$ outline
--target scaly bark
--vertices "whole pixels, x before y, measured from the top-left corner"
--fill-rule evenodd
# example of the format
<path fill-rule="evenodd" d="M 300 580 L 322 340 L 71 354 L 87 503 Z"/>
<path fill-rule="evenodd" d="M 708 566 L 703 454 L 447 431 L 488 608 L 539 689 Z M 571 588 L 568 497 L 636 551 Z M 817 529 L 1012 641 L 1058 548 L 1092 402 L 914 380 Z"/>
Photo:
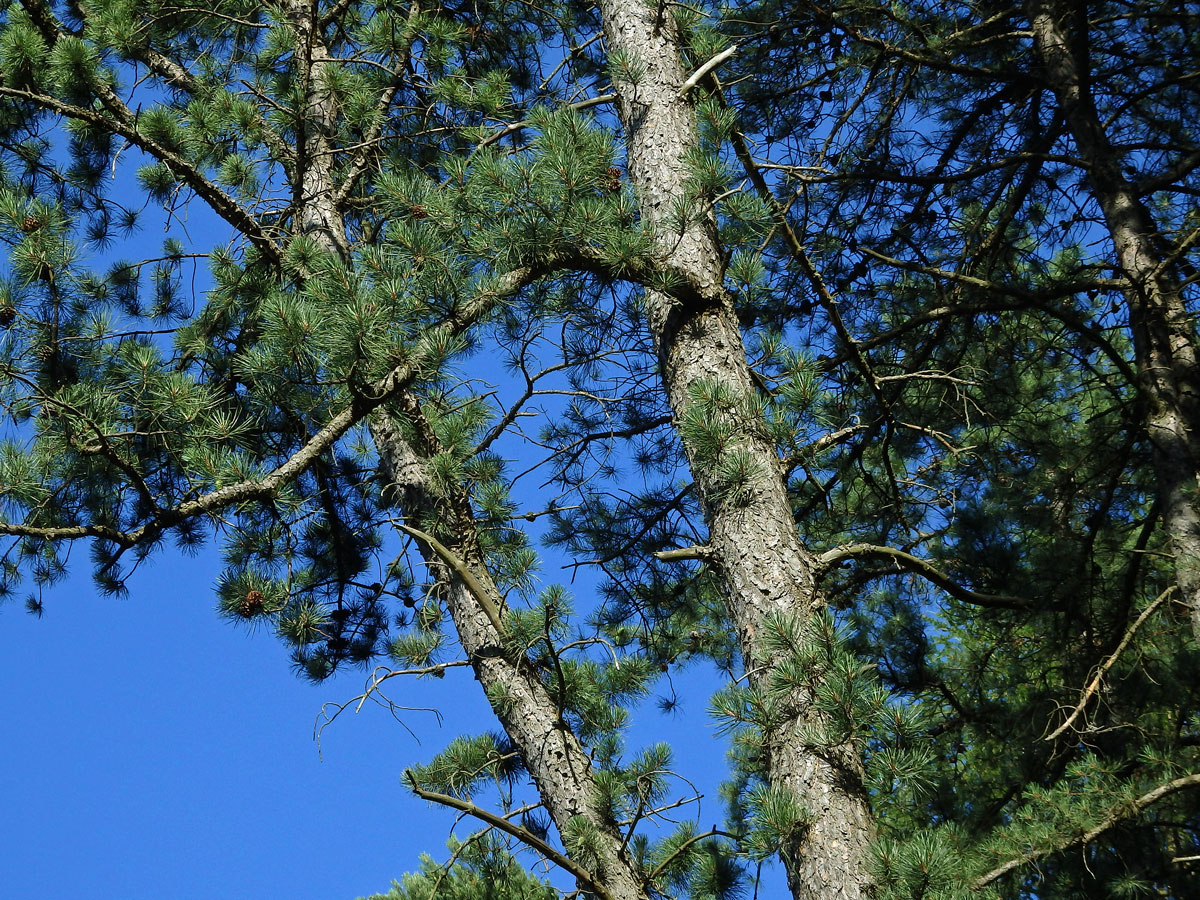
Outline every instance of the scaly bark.
<path fill-rule="evenodd" d="M 330 68 L 338 64 L 331 55 L 320 26 L 318 5 L 307 0 L 284 0 L 281 10 L 295 37 L 293 54 L 297 67 L 297 78 L 303 90 L 304 104 L 297 117 L 295 137 L 296 148 L 293 181 L 293 199 L 297 233 L 315 239 L 324 249 L 330 249 L 346 262 L 350 257 L 342 213 L 335 201 L 337 197 L 333 165 L 338 118 L 336 97 L 329 88 Z"/>
<path fill-rule="evenodd" d="M 470 573 L 470 580 L 449 569 L 427 543 L 420 547 L 428 566 L 441 574 L 444 601 L 462 647 L 500 723 L 517 750 L 559 834 L 566 834 L 576 816 L 588 821 L 598 837 L 593 847 L 598 861 L 574 860 L 590 870 L 596 882 L 579 886 L 607 900 L 646 900 L 641 875 L 614 820 L 603 811 L 589 758 L 536 670 L 520 652 L 506 647 L 497 627 L 505 603 L 487 568 L 469 498 L 461 487 L 440 498 L 431 490 L 427 459 L 442 450 L 414 395 L 402 388 L 389 407 L 375 410 L 370 426 L 385 484 L 407 519 L 431 530 Z M 305 106 L 298 118 L 296 177 L 294 184 L 295 227 L 325 251 L 350 261 L 343 213 L 335 198 L 339 196 L 332 139 L 337 125 L 336 101 L 324 86 L 323 68 L 333 63 L 316 22 L 316 7 L 290 0 L 287 11 L 297 35 L 296 55 L 306 89 Z M 407 439 L 397 417 L 403 417 L 414 440 Z"/>
<path fill-rule="evenodd" d="M 676 416 L 682 416 L 697 387 L 719 381 L 739 397 L 753 397 L 753 384 L 731 298 L 723 287 L 723 266 L 715 231 L 707 216 L 688 222 L 682 231 L 672 225 L 672 211 L 688 196 L 686 157 L 697 141 L 696 118 L 690 98 L 681 88 L 687 79 L 675 24 L 668 9 L 636 0 L 600 0 L 609 51 L 626 54 L 638 72 L 636 83 L 618 83 L 619 111 L 626 133 L 629 170 L 644 220 L 655 229 L 663 263 L 683 284 L 669 294 L 646 291 L 647 314 L 668 396 Z M 712 464 L 685 447 L 709 527 L 709 559 L 721 573 L 750 683 L 763 685 L 778 660 L 763 644 L 772 617 L 807 620 L 825 604 L 815 584 L 817 561 L 798 538 L 776 451 L 756 423 L 744 423 L 737 440 L 738 449 L 753 458 L 756 477 L 748 494 L 733 502 L 723 497 L 723 482 Z M 852 743 L 816 751 L 797 736 L 798 727 L 815 722 L 811 696 L 798 689 L 785 699 L 783 719 L 766 733 L 766 775 L 770 784 L 793 793 L 812 821 L 782 852 L 790 890 L 797 900 L 868 897 L 872 891 L 870 844 L 874 835 L 873 819 L 864 786 L 859 748 Z"/>
<path fill-rule="evenodd" d="M 1091 94 L 1083 54 L 1075 55 L 1063 10 L 1048 0 L 1034 0 L 1027 6 L 1035 43 L 1049 87 L 1053 90 L 1074 139 L 1078 156 L 1087 164 L 1087 179 L 1102 213 L 1121 269 L 1130 286 L 1126 295 L 1144 415 L 1142 420 L 1152 451 L 1164 524 L 1174 549 L 1177 585 L 1190 613 L 1194 636 L 1200 641 L 1200 517 L 1196 505 L 1200 459 L 1200 372 L 1197 359 L 1195 330 L 1184 302 L 1182 287 L 1175 271 L 1156 247 L 1157 228 L 1136 187 L 1122 173 L 1122 154 L 1109 140 Z M 1072 36 L 1086 42 L 1086 35 Z"/>
<path fill-rule="evenodd" d="M 430 568 L 443 574 L 443 601 L 453 621 L 461 645 L 504 730 L 516 746 L 550 816 L 561 835 L 567 831 L 573 818 L 581 817 L 591 824 L 599 838 L 595 848 L 599 861 L 575 860 L 590 870 L 611 900 L 640 900 L 647 896 L 637 867 L 611 817 L 602 810 L 588 755 L 564 720 L 546 685 L 522 653 L 505 646 L 488 605 L 503 613 L 504 601 L 488 572 L 469 500 L 460 488 L 449 497 L 434 498 L 425 461 L 440 449 L 414 398 L 406 393 L 398 402 L 416 437 L 410 443 L 389 416 L 377 416 L 371 427 L 386 484 L 408 520 L 436 530 L 442 542 L 468 570 L 475 585 L 487 596 L 479 597 L 463 576 L 450 570 L 426 544 L 422 549 Z"/>

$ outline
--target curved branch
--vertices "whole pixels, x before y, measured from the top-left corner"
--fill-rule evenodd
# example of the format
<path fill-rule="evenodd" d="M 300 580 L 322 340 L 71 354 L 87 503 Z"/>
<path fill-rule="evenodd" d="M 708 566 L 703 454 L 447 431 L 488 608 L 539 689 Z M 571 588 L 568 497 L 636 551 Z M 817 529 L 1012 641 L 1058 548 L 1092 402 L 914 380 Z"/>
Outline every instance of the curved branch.
<path fill-rule="evenodd" d="M 513 823 L 502 817 L 481 808 L 470 802 L 452 796 L 424 790 L 418 786 L 411 770 L 405 770 L 405 775 L 413 792 L 422 799 L 443 805 L 470 815 L 519 840 L 537 851 L 576 878 L 579 883 L 602 900 L 614 900 L 604 884 L 592 873 L 527 829 Z"/>
<path fill-rule="evenodd" d="M 501 618 L 500 607 L 504 600 L 495 595 L 484 586 L 470 569 L 463 559 L 431 535 L 401 522 L 395 522 L 396 527 L 423 542 L 463 581 L 467 588 L 480 604 L 498 637 L 503 637 L 505 632 Z"/>
<path fill-rule="evenodd" d="M 859 543 L 841 546 L 821 554 L 817 560 L 823 573 L 844 560 L 865 557 L 880 557 L 892 559 L 897 565 L 924 578 L 961 601 L 989 608 L 1016 609 L 1028 609 L 1031 605 L 1027 599 L 1006 595 L 995 595 L 977 592 L 962 586 L 928 562 L 913 555 L 892 547 Z"/>

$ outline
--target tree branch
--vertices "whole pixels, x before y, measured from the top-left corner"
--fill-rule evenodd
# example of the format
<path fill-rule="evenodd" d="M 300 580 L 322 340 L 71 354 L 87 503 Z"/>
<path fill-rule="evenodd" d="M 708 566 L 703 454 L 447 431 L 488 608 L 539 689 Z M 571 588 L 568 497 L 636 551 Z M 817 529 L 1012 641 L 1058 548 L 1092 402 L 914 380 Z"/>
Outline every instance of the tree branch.
<path fill-rule="evenodd" d="M 699 560 L 707 560 L 712 556 L 713 550 L 706 546 L 693 546 L 689 547 L 655 552 L 652 556 L 663 562 L 669 562 Z"/>
<path fill-rule="evenodd" d="M 431 535 L 401 522 L 395 522 L 396 527 L 427 544 L 434 552 L 463 582 L 482 607 L 498 637 L 502 638 L 505 634 L 500 609 L 503 599 L 491 593 L 479 580 L 467 565 L 463 559 Z"/>
<path fill-rule="evenodd" d="M 817 561 L 823 573 L 840 562 L 849 559 L 865 557 L 879 557 L 890 558 L 903 568 L 923 577 L 957 599 L 976 605 L 992 608 L 1017 609 L 1026 609 L 1030 607 L 1029 601 L 1020 597 L 980 593 L 961 586 L 928 562 L 913 555 L 892 547 L 860 543 L 841 546 L 821 554 Z"/>
<path fill-rule="evenodd" d="M 1066 731 L 1082 713 L 1087 703 L 1099 687 L 1102 680 L 1131 641 L 1137 630 L 1162 603 L 1176 590 L 1178 586 L 1172 585 L 1164 591 L 1139 615 L 1126 632 L 1118 646 L 1099 668 L 1094 677 L 1084 690 L 1080 699 L 1067 719 L 1043 740 L 1052 741 Z"/>
<path fill-rule="evenodd" d="M 690 76 L 683 82 L 678 91 L 678 96 L 682 97 L 689 93 L 705 76 L 734 56 L 739 48 L 739 44 L 735 43 L 726 49 L 717 54 L 702 65 Z"/>
<path fill-rule="evenodd" d="M 121 104 L 128 117 L 105 115 L 95 111 L 63 102 L 54 97 L 36 92 L 0 85 L 0 95 L 31 103 L 41 108 L 75 120 L 86 122 L 120 136 L 166 165 L 172 173 L 204 200 L 215 213 L 247 237 L 254 246 L 275 265 L 282 260 L 282 251 L 265 232 L 256 218 L 181 156 L 141 133 L 135 126 L 136 116 Z"/>
<path fill-rule="evenodd" d="M 469 801 L 443 794 L 424 790 L 418 786 L 411 770 L 405 769 L 405 775 L 413 792 L 422 799 L 455 809 L 477 818 L 495 828 L 520 840 L 575 877 L 577 881 L 602 900 L 615 900 L 602 882 L 588 870 L 574 861 L 528 830 L 477 806 Z"/>
<path fill-rule="evenodd" d="M 103 526 L 43 527 L 0 523 L 0 534 L 58 540 L 97 537 L 128 547 L 150 535 L 157 536 L 162 530 L 189 518 L 211 513 L 241 503 L 271 499 L 287 484 L 299 477 L 319 456 L 331 447 L 355 425 L 414 380 L 421 366 L 421 359 L 416 359 L 400 364 L 387 375 L 367 388 L 285 461 L 261 479 L 244 481 L 218 488 L 196 498 L 159 511 L 153 520 L 133 531 L 125 532 Z M 507 272 L 498 287 L 478 294 L 441 324 L 440 329 L 447 337 L 457 336 L 484 318 L 498 301 L 510 295 L 543 273 L 544 268 L 525 267 Z M 546 268 L 555 268 L 554 261 L 546 261 Z"/>
<path fill-rule="evenodd" d="M 1127 804 L 1120 804 L 1097 825 L 1080 835 L 1060 842 L 1052 847 L 1034 850 L 1020 857 L 1009 860 L 976 880 L 972 885 L 973 890 L 980 890 L 1022 865 L 1035 861 L 1051 854 L 1081 844 L 1087 844 L 1123 820 L 1139 814 L 1145 809 L 1162 798 L 1189 787 L 1200 786 L 1200 774 L 1190 774 L 1162 784 Z"/>

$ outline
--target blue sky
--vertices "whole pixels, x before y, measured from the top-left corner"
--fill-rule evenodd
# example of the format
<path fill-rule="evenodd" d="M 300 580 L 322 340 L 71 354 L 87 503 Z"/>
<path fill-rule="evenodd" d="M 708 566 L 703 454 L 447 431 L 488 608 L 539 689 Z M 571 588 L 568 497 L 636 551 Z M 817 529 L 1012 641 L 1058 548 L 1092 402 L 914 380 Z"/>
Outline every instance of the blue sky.
<path fill-rule="evenodd" d="M 439 850 L 450 818 L 411 797 L 399 782 L 405 763 L 425 758 L 481 710 L 476 693 L 459 690 L 439 703 L 449 718 L 439 734 L 430 713 L 410 713 L 405 721 L 427 737 L 423 747 L 378 707 L 340 720 L 323 734 L 323 761 L 311 736 L 322 702 L 353 697 L 364 681 L 360 671 L 316 687 L 292 676 L 284 648 L 267 633 L 249 635 L 217 617 L 211 587 L 215 560 L 160 559 L 125 600 L 97 597 L 85 579 L 55 589 L 40 621 L 24 614 L 16 602 L 0 610 L 5 649 L 0 659 L 0 689 L 6 705 L 0 788 L 5 799 L 0 831 L 0 895 L 7 900 L 287 897 L 351 898 L 385 886 L 415 863 L 418 849 Z M 402 688 L 406 701 L 435 686 L 410 682 Z"/>
<path fill-rule="evenodd" d="M 316 686 L 292 675 L 284 646 L 264 630 L 252 635 L 215 615 L 212 583 L 220 564 L 211 553 L 192 559 L 163 554 L 135 576 L 127 599 L 97 596 L 80 565 L 73 580 L 50 591 L 42 620 L 25 614 L 19 601 L 0 606 L 0 691 L 4 704 L 0 781 L 0 898 L 10 900 L 235 900 L 282 896 L 292 900 L 349 900 L 388 887 L 390 880 L 415 867 L 422 850 L 440 859 L 454 816 L 414 798 L 400 782 L 405 765 L 426 760 L 459 732 L 496 727 L 471 676 L 461 669 L 442 680 L 407 680 L 393 690 L 393 699 L 415 707 L 437 705 L 446 718 L 441 726 L 427 711 L 403 714 L 421 744 L 381 708 L 367 705 L 359 715 L 346 714 L 324 731 L 320 756 L 312 731 L 323 702 L 348 700 L 361 690 L 366 674 L 356 670 Z M 704 707 L 714 681 L 701 670 L 686 670 L 674 680 L 687 699 L 679 712 L 665 716 L 649 705 L 630 745 L 670 738 L 685 770 L 705 793 L 699 825 L 707 828 L 722 821 L 714 787 L 724 773 L 724 756 Z M 766 885 L 759 897 L 783 896 Z"/>

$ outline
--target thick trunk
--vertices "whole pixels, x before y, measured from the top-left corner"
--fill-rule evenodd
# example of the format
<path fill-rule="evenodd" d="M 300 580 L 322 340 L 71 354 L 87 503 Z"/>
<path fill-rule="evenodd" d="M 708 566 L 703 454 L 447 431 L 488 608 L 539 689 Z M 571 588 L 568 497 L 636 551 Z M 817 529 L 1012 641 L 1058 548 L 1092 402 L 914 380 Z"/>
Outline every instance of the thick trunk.
<path fill-rule="evenodd" d="M 595 875 L 604 895 L 613 900 L 639 900 L 646 896 L 637 870 L 614 822 L 598 807 L 599 797 L 588 756 L 561 716 L 558 707 L 536 671 L 521 655 L 503 647 L 493 619 L 496 610 L 503 612 L 503 599 L 489 576 L 478 541 L 471 506 L 464 494 L 434 502 L 424 461 L 438 449 L 414 399 L 404 397 L 405 414 L 427 445 L 415 450 L 389 418 L 380 414 L 372 424 L 373 437 L 380 455 L 382 472 L 406 518 L 432 529 L 434 521 L 446 547 L 464 564 L 489 597 L 481 600 L 461 576 L 451 571 L 426 545 L 422 548 L 432 569 L 444 575 L 443 601 L 451 616 L 462 647 L 509 738 L 517 748 L 549 815 L 562 835 L 573 818 L 581 817 L 593 826 L 599 838 L 594 846 L 599 862 L 576 860 Z"/>
<path fill-rule="evenodd" d="M 679 94 L 687 75 L 682 66 L 677 34 L 670 10 L 637 0 L 600 0 L 609 52 L 624 52 L 640 73 L 635 84 L 618 84 L 619 110 L 626 132 L 629 171 L 645 222 L 655 228 L 664 262 L 684 283 L 670 295 L 647 290 L 647 313 L 670 403 L 677 417 L 681 417 L 699 388 L 719 382 L 737 397 L 753 397 L 753 385 L 732 301 L 723 287 L 723 265 L 710 217 L 702 215 L 681 230 L 673 226 L 671 213 L 688 193 L 685 158 L 696 142 L 696 120 L 690 98 Z M 753 461 L 751 485 L 733 500 L 713 465 L 687 449 L 695 483 L 706 510 L 712 561 L 724 577 L 729 606 L 751 683 L 763 684 L 777 660 L 764 646 L 765 632 L 774 616 L 807 622 L 824 604 L 814 582 L 815 558 L 798 539 L 775 448 L 762 434 L 758 423 L 743 423 L 735 447 Z M 815 751 L 797 736 L 797 727 L 812 723 L 811 697 L 798 690 L 786 699 L 784 720 L 767 734 L 766 772 L 769 783 L 796 796 L 812 821 L 782 852 L 789 884 L 795 898 L 859 898 L 871 895 L 870 846 L 875 831 L 856 746 L 847 745 Z"/>
<path fill-rule="evenodd" d="M 1164 523 L 1174 549 L 1177 582 L 1183 601 L 1189 605 L 1194 635 L 1200 640 L 1200 515 L 1196 509 L 1197 472 L 1200 461 L 1200 367 L 1197 363 L 1196 334 L 1184 303 L 1181 284 L 1155 245 L 1156 225 L 1135 188 L 1122 173 L 1122 156 L 1108 139 L 1087 85 L 1088 74 L 1070 44 L 1058 9 L 1045 0 L 1035 0 L 1028 7 L 1035 43 L 1049 81 L 1075 140 L 1078 155 L 1087 165 L 1088 182 L 1102 211 L 1122 272 L 1131 285 L 1126 293 L 1147 436 L 1151 443 Z"/>

